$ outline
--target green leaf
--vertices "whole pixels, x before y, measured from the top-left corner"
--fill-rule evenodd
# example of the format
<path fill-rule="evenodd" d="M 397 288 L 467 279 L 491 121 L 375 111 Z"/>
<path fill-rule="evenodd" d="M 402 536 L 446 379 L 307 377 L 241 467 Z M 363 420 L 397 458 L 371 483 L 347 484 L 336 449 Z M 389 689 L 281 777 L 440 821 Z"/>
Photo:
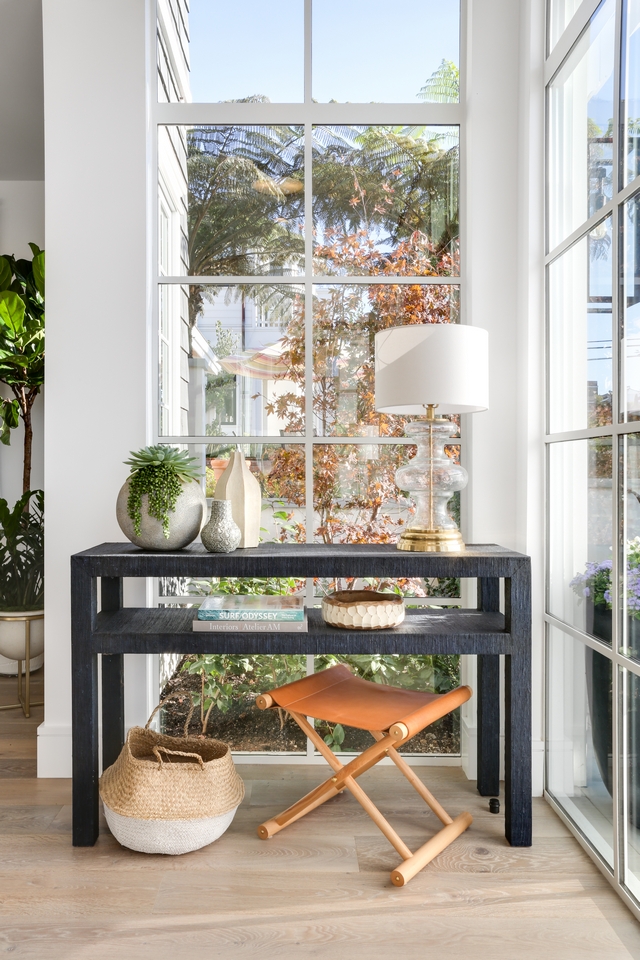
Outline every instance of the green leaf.
<path fill-rule="evenodd" d="M 19 405 L 17 400 L 4 400 L 0 402 L 0 442 L 5 445 L 10 445 L 10 431 L 18 426 L 19 422 Z"/>
<path fill-rule="evenodd" d="M 44 298 L 45 294 L 45 256 L 44 252 L 38 252 L 33 259 L 33 275 L 36 287 L 41 296 Z M 33 250 L 35 245 L 31 245 Z"/>
<path fill-rule="evenodd" d="M 9 328 L 14 339 L 17 338 L 22 331 L 24 326 L 25 306 L 24 302 L 20 296 L 9 290 L 4 290 L 0 292 L 0 324 Z"/>
<path fill-rule="evenodd" d="M 344 729 L 341 724 L 336 724 L 333 730 L 333 740 L 335 744 L 340 745 L 344 742 L 345 737 L 345 733 Z"/>
<path fill-rule="evenodd" d="M 11 267 L 5 257 L 0 257 L 0 291 L 7 289 L 11 283 L 12 273 Z"/>

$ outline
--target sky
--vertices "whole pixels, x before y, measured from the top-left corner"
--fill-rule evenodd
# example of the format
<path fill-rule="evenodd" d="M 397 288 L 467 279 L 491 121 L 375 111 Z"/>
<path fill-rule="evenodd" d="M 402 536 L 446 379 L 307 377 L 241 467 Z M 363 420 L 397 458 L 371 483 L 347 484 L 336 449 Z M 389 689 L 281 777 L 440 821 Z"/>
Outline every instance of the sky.
<path fill-rule="evenodd" d="M 444 59 L 459 63 L 459 0 L 350 0 L 313 0 L 313 98 L 321 102 L 420 102 L 415 95 Z M 194 102 L 215 102 L 263 93 L 273 102 L 301 102 L 303 98 L 303 0 L 190 0 L 190 45 L 192 94 Z"/>

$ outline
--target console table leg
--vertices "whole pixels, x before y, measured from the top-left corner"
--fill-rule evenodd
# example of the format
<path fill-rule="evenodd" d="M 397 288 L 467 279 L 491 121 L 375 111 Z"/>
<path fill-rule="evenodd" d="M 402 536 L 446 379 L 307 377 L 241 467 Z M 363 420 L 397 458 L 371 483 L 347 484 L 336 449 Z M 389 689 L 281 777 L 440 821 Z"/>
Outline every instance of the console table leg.
<path fill-rule="evenodd" d="M 513 652 L 505 657 L 505 808 L 505 836 L 512 846 L 532 846 L 532 770 L 531 717 L 531 642 L 530 581 L 528 567 L 505 580 L 505 601 L 506 625 L 512 636 Z"/>
<path fill-rule="evenodd" d="M 124 659 L 122 654 L 102 654 L 102 735 L 103 757 L 102 765 L 104 770 L 116 761 L 124 742 Z M 101 581 L 101 610 L 106 611 L 113 611 L 123 608 L 123 587 L 121 578 L 103 577 Z"/>
<path fill-rule="evenodd" d="M 72 760 L 73 846 L 92 846 L 98 837 L 99 827 L 98 764 L 98 683 L 97 656 L 92 650 L 91 635 L 96 613 L 96 582 L 81 570 L 72 568 Z"/>
<path fill-rule="evenodd" d="M 499 679 L 499 655 L 482 655 L 477 657 L 477 788 L 480 795 L 498 797 L 500 792 L 500 702 Z M 478 578 L 477 584 L 478 592 L 477 604 L 478 609 L 489 612 L 500 612 L 500 580 L 493 578 Z"/>
<path fill-rule="evenodd" d="M 480 655 L 477 659 L 477 787 L 480 796 L 500 796 L 500 702 L 499 679 L 499 655 Z"/>

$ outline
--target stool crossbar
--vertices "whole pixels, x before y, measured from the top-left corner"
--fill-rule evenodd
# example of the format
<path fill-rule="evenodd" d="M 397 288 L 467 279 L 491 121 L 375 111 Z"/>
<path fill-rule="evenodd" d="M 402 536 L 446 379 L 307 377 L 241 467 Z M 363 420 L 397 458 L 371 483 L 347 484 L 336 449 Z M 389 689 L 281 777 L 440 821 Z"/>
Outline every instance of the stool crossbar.
<path fill-rule="evenodd" d="M 280 814 L 258 826 L 258 835 L 265 840 L 348 788 L 402 858 L 402 863 L 390 873 L 394 886 L 403 886 L 470 826 L 473 819 L 468 812 L 453 818 L 449 815 L 398 752 L 397 748 L 434 722 L 452 711 L 470 698 L 472 691 L 468 686 L 462 686 L 442 695 L 411 691 L 370 682 L 354 676 L 346 665 L 341 664 L 263 694 L 255 700 L 260 709 L 285 709 L 308 737 L 332 768 L 334 775 Z M 360 776 L 386 756 L 391 759 L 444 826 L 416 851 L 412 852 L 356 781 Z M 344 766 L 309 722 L 308 717 L 369 730 L 375 742 Z"/>

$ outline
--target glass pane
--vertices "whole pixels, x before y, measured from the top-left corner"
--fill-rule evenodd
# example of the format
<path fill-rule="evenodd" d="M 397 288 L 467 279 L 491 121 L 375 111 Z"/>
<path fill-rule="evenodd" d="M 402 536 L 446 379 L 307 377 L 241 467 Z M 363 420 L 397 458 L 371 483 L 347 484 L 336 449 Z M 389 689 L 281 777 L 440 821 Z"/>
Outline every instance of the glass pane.
<path fill-rule="evenodd" d="M 391 686 L 437 693 L 446 693 L 460 684 L 459 655 L 321 655 L 315 657 L 315 670 L 319 671 L 339 663 L 347 663 L 355 674 L 369 681 L 387 684 Z M 458 709 L 434 723 L 399 749 L 399 753 L 412 754 L 460 755 L 460 710 Z M 359 753 L 374 742 L 368 731 L 316 720 L 315 727 L 323 738 L 335 752 L 350 751 Z"/>
<path fill-rule="evenodd" d="M 549 575 L 548 604 L 549 612 L 560 619 L 610 644 L 611 640 L 612 496 L 612 443 L 610 437 L 549 444 Z"/>
<path fill-rule="evenodd" d="M 549 52 L 551 51 L 562 34 L 580 5 L 581 0 L 550 0 L 549 7 Z"/>
<path fill-rule="evenodd" d="M 410 103 L 422 100 L 432 102 L 457 102 L 459 98 L 458 76 L 460 15 L 459 2 L 442 3 L 437 0 L 404 0 L 393 9 L 383 0 L 321 0 L 313 4 L 313 98 L 320 103 L 333 101 L 359 103 L 379 102 Z M 356 44 L 362 58 L 354 61 Z M 408 41 L 412 54 L 408 55 Z"/>
<path fill-rule="evenodd" d="M 621 121 L 623 125 L 622 140 L 623 144 L 626 135 L 626 161 L 624 165 L 625 185 L 635 179 L 640 173 L 640 0 L 627 0 L 624 8 L 623 69 L 621 115 Z"/>
<path fill-rule="evenodd" d="M 549 308 L 549 432 L 558 432 L 606 425 L 612 423 L 612 268 L 611 221 L 609 217 L 552 263 L 548 271 Z"/>
<path fill-rule="evenodd" d="M 626 792 L 627 798 L 624 835 L 624 867 L 623 882 L 636 899 L 640 901 L 640 678 L 628 671 L 622 669 L 621 677 L 625 700 L 624 749 L 622 756 L 623 769 L 626 777 Z"/>
<path fill-rule="evenodd" d="M 213 436 L 222 437 L 295 435 L 304 431 L 304 287 L 272 284 L 247 287 L 167 284 L 160 286 L 161 324 L 160 377 L 161 436 Z"/>
<path fill-rule="evenodd" d="M 549 243 L 550 250 L 607 202 L 612 196 L 613 163 L 612 146 L 613 100 L 614 24 L 615 0 L 604 0 L 549 87 L 549 180 L 548 203 Z"/>
<path fill-rule="evenodd" d="M 640 194 L 633 197 L 623 206 L 621 214 L 624 237 L 624 261 L 620 294 L 622 319 L 621 326 L 621 414 L 628 421 L 640 420 Z"/>
<path fill-rule="evenodd" d="M 274 687 L 300 678 L 306 674 L 306 657 L 302 655 L 274 655 L 248 656 L 213 654 L 202 654 L 181 658 L 161 692 L 161 700 L 174 690 L 183 695 L 180 700 L 168 704 L 162 710 L 161 731 L 169 735 L 182 736 L 191 699 L 198 703 L 188 730 L 191 735 L 199 736 L 203 728 L 203 714 L 209 713 L 206 729 L 206 736 L 228 743 L 232 750 L 244 753 L 269 752 L 306 753 L 306 738 L 295 722 L 283 712 L 256 709 L 255 696 Z M 204 702 L 201 695 L 204 676 Z"/>
<path fill-rule="evenodd" d="M 368 444 L 314 444 L 314 540 L 326 543 L 395 543 L 414 509 L 413 504 L 395 484 L 395 474 L 398 467 L 415 454 L 415 446 L 407 444 Z M 460 501 L 458 493 L 449 501 L 448 510 L 459 525 L 460 519 Z M 460 449 L 458 444 L 446 448 L 448 455 L 458 462 Z"/>
<path fill-rule="evenodd" d="M 548 639 L 547 682 L 547 779 L 549 792 L 608 864 L 613 865 L 612 742 L 612 674 L 611 661 L 560 630 L 550 626 Z"/>
<path fill-rule="evenodd" d="M 622 605 L 621 638 L 618 645 L 620 652 L 640 661 L 640 434 L 629 434 L 620 438 L 622 457 L 621 507 L 624 527 L 622 546 L 622 560 L 620 568 Z"/>
<path fill-rule="evenodd" d="M 173 274 L 248 276 L 276 274 L 295 275 L 303 270 L 304 155 L 302 127 L 288 126 L 219 126 L 159 126 L 158 154 L 160 190 L 166 204 L 174 211 L 171 237 Z"/>
<path fill-rule="evenodd" d="M 315 240 L 314 267 L 315 273 L 336 274 L 427 276 L 459 275 L 458 229 L 459 127 L 341 127 L 316 126 L 314 130 L 313 198 Z"/>
<path fill-rule="evenodd" d="M 158 37 L 159 100 L 205 102 L 254 99 L 258 101 L 292 103 L 304 100 L 304 0 L 270 0 L 268 8 L 258 0 L 235 0 L 233 4 L 204 0 L 159 0 Z"/>
<path fill-rule="evenodd" d="M 391 325 L 405 325 L 417 323 L 447 323 L 459 321 L 459 287 L 450 285 L 426 284 L 344 285 L 314 287 L 313 315 L 314 373 L 314 433 L 320 436 L 402 436 L 407 418 L 378 414 L 375 409 L 374 337 L 377 332 Z M 458 417 L 452 424 L 451 436 L 459 436 Z"/>

